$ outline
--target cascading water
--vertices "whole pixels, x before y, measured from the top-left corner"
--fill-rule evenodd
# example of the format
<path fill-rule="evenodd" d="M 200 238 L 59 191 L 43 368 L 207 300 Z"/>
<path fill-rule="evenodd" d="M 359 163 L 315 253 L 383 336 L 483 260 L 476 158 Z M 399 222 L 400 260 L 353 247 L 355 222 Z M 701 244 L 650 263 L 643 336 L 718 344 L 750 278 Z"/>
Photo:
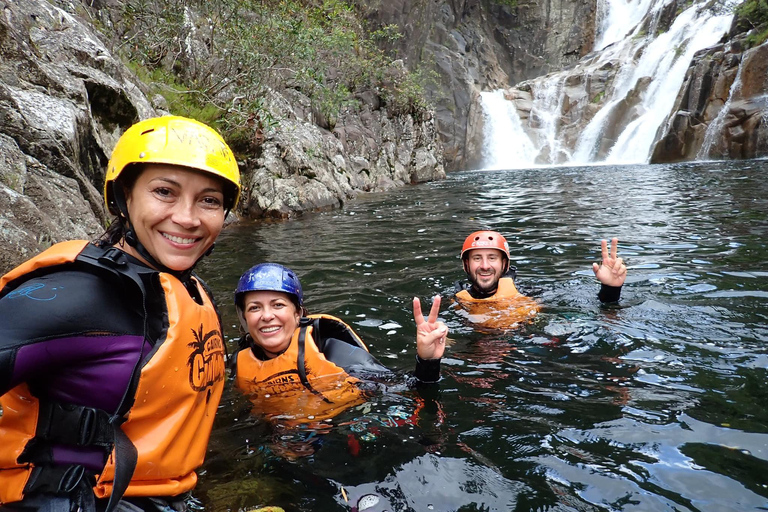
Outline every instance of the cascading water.
<path fill-rule="evenodd" d="M 486 135 L 483 150 L 484 167 L 490 169 L 506 169 L 520 167 L 522 162 L 532 162 L 537 152 L 533 143 L 523 129 L 521 121 L 512 103 L 506 100 L 503 95 L 503 91 L 481 92 Z"/>
<path fill-rule="evenodd" d="M 597 35 L 594 50 L 602 50 L 612 44 L 622 40 L 640 23 L 649 10 L 652 0 L 633 0 L 629 1 L 621 0 L 607 0 L 598 2 L 598 9 L 601 20 L 600 27 Z"/>
<path fill-rule="evenodd" d="M 630 123 L 622 133 L 606 159 L 610 163 L 645 163 L 648 159 L 659 128 L 669 116 L 694 54 L 699 50 L 714 45 L 728 30 L 731 24 L 731 16 L 709 17 L 700 13 L 701 8 L 693 6 L 677 17 L 669 31 L 659 36 L 648 45 L 635 72 L 635 77 L 639 80 L 644 76 L 653 76 L 652 80 L 643 96 L 641 105 L 642 114 Z"/>
<path fill-rule="evenodd" d="M 584 59 L 571 70 L 551 74 L 528 82 L 532 95 L 531 116 L 514 115 L 529 140 L 535 142 L 535 151 L 528 150 L 509 166 L 528 167 L 539 164 L 589 164 L 602 162 L 616 164 L 647 163 L 654 144 L 671 111 L 693 56 L 697 51 L 714 45 L 730 28 L 732 14 L 717 14 L 700 1 L 680 13 L 667 31 L 659 31 L 659 20 L 669 0 L 606 0 L 599 9 L 603 17 L 596 39 L 595 49 L 599 52 Z M 490 121 L 486 123 L 486 162 L 493 162 L 498 151 L 508 151 L 509 139 L 493 131 L 500 124 L 495 117 L 507 115 L 509 109 L 496 105 L 483 107 Z M 566 91 L 564 85 L 567 81 L 580 83 L 583 87 L 579 95 Z M 567 94 L 575 94 L 567 100 L 569 111 L 566 121 L 562 105 Z M 606 80 L 606 70 L 615 70 L 615 74 Z M 482 94 L 484 104 L 492 95 Z M 524 161 L 525 155 L 534 156 Z M 594 84 L 603 84 L 602 90 Z"/>
<path fill-rule="evenodd" d="M 557 163 L 570 160 L 570 152 L 557 137 L 558 129 L 564 96 L 563 92 L 565 84 L 564 80 L 553 80 L 545 81 L 542 87 L 536 89 L 532 111 L 532 115 L 537 122 L 539 135 L 544 137 L 540 145 L 549 152 L 544 156 L 545 160 L 551 163 Z"/>

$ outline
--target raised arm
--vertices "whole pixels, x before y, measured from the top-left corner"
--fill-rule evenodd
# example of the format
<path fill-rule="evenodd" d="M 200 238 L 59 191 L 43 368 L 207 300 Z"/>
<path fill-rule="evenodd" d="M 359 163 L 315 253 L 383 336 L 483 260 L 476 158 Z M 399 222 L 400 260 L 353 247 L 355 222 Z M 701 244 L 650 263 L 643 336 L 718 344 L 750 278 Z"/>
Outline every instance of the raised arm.
<path fill-rule="evenodd" d="M 416 296 L 413 300 L 413 311 L 416 328 L 417 354 L 422 359 L 439 359 L 443 356 L 448 329 L 446 325 L 437 320 L 441 302 L 441 298 L 438 294 L 433 300 L 429 316 L 426 320 L 423 316 L 420 301 Z"/>

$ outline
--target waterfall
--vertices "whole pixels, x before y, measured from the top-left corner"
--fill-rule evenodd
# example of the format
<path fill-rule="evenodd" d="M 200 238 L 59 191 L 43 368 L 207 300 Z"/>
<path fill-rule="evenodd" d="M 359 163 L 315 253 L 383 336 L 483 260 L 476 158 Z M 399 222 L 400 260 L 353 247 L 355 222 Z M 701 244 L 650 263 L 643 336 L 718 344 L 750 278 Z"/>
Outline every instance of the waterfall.
<path fill-rule="evenodd" d="M 603 0 L 598 2 L 598 17 L 600 21 L 594 49 L 601 50 L 612 44 L 623 40 L 641 21 L 648 12 L 652 0 Z"/>
<path fill-rule="evenodd" d="M 659 129 L 669 116 L 694 54 L 699 50 L 715 45 L 731 26 L 731 16 L 702 16 L 699 11 L 701 7 L 693 6 L 678 16 L 668 32 L 661 35 L 648 45 L 641 62 L 647 58 L 653 78 L 642 99 L 642 114 L 628 125 L 616 142 L 606 160 L 611 163 L 646 163 L 649 157 Z M 639 64 L 638 71 L 643 68 Z"/>
<path fill-rule="evenodd" d="M 485 125 L 485 136 L 483 151 L 483 167 L 490 169 L 508 169 L 529 167 L 533 164 L 537 152 L 533 143 L 522 127 L 522 123 L 512 102 L 505 99 L 502 90 L 481 93 L 481 100 Z"/>
<path fill-rule="evenodd" d="M 531 115 L 535 120 L 538 126 L 538 137 L 541 148 L 538 155 L 538 159 L 553 163 L 560 163 L 570 160 L 570 152 L 567 147 L 563 146 L 557 135 L 559 131 L 560 118 L 564 97 L 564 80 L 549 80 L 536 90 Z"/>
<path fill-rule="evenodd" d="M 504 159 L 497 154 L 509 151 L 508 145 L 493 132 L 500 123 L 496 118 L 502 116 L 512 117 L 533 147 L 524 151 L 540 164 L 589 164 L 601 162 L 616 164 L 647 163 L 654 144 L 672 109 L 693 57 L 697 51 L 715 45 L 730 28 L 732 14 L 716 14 L 699 0 L 677 16 L 668 30 L 663 32 L 658 27 L 668 0 L 603 0 L 598 10 L 600 18 L 595 46 L 596 52 L 586 57 L 571 69 L 530 80 L 526 89 L 532 90 L 531 116 L 518 116 L 512 102 L 504 100 L 502 94 L 495 95 L 496 101 L 506 101 L 507 107 L 497 104 L 485 111 L 488 116 L 485 153 L 488 160 L 504 166 Z M 582 85 L 581 91 L 573 86 L 566 90 L 565 83 Z M 615 75 L 606 79 L 606 70 L 615 70 Z M 563 106 L 568 94 L 568 111 L 566 117 Z M 484 104 L 490 93 L 484 93 Z"/>

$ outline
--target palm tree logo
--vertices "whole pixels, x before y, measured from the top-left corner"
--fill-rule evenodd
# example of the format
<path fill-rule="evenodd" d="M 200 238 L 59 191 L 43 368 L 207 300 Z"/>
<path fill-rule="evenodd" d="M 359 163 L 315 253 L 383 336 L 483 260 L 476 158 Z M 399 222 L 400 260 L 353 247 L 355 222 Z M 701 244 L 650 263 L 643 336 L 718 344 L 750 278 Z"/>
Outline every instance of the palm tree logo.
<path fill-rule="evenodd" d="M 202 323 L 198 330 L 192 329 L 193 339 L 187 346 L 192 349 L 187 362 L 190 369 L 190 385 L 196 391 L 201 391 L 211 386 L 216 382 L 224 380 L 225 372 L 224 347 L 220 331 L 216 329 L 204 333 Z"/>

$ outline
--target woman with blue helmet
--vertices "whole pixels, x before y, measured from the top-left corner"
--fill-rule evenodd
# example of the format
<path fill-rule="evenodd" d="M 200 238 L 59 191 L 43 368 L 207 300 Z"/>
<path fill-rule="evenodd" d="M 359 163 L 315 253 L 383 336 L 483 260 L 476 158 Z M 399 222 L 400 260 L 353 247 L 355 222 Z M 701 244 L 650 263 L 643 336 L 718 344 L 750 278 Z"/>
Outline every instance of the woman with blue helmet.
<path fill-rule="evenodd" d="M 242 275 L 235 291 L 235 303 L 242 328 L 246 333 L 240 341 L 240 349 L 234 357 L 235 385 L 249 396 L 259 412 L 268 416 L 279 415 L 290 422 L 317 421 L 335 416 L 340 411 L 364 401 L 363 378 L 393 373 L 369 353 L 364 343 L 345 322 L 329 315 L 308 315 L 303 305 L 303 292 L 299 279 L 291 269 L 276 263 L 263 263 L 253 267 Z M 417 329 L 417 359 L 413 385 L 439 381 L 440 359 L 444 353 L 447 327 L 437 320 L 440 304 L 439 295 L 433 302 L 429 317 L 423 318 L 419 298 L 414 298 L 414 317 Z"/>

